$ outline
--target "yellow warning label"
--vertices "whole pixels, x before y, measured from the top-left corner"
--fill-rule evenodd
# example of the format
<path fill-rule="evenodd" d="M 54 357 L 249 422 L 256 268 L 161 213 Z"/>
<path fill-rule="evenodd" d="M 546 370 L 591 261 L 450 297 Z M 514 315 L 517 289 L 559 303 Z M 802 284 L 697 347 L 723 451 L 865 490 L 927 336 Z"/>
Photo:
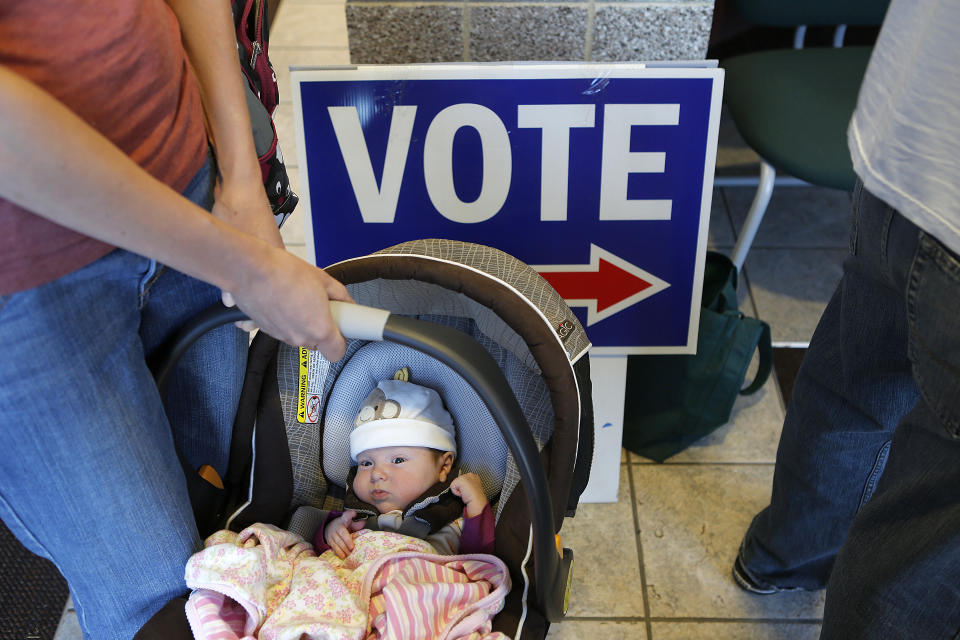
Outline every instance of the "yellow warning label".
<path fill-rule="evenodd" d="M 299 351 L 299 370 L 298 393 L 298 405 L 297 418 L 299 423 L 307 423 L 308 378 L 309 376 L 309 350 L 300 346 Z"/>

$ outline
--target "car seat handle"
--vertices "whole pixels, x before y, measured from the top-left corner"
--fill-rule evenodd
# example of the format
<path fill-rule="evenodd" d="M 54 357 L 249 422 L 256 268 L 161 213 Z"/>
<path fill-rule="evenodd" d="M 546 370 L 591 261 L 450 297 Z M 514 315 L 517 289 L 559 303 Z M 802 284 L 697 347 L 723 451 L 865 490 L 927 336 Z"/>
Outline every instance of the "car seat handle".
<path fill-rule="evenodd" d="M 159 361 L 153 364 L 152 368 L 157 385 L 163 393 L 173 367 L 179 360 L 182 354 L 202 335 L 219 326 L 233 322 L 249 320 L 248 315 L 237 307 L 227 307 L 218 302 L 199 314 L 172 340 L 169 351 L 161 355 Z M 384 328 L 390 315 L 390 311 L 346 302 L 330 301 L 330 308 L 334 321 L 345 338 L 382 341 Z"/>
<path fill-rule="evenodd" d="M 391 314 L 386 310 L 356 304 L 337 301 L 330 301 L 330 311 L 335 323 L 345 338 L 378 341 L 382 341 L 384 328 Z"/>

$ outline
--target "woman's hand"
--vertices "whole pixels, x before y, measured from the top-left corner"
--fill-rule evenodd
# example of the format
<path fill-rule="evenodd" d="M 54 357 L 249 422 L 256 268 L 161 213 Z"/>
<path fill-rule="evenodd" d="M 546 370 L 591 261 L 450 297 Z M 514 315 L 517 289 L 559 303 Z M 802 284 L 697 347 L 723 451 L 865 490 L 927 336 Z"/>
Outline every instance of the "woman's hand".
<path fill-rule="evenodd" d="M 281 249 L 261 245 L 264 250 L 244 261 L 247 273 L 238 273 L 237 284 L 230 287 L 238 306 L 264 331 L 281 341 L 319 351 L 330 362 L 338 361 L 345 353 L 346 343 L 333 320 L 329 306 L 329 300 L 353 302 L 345 287 L 324 271 Z"/>

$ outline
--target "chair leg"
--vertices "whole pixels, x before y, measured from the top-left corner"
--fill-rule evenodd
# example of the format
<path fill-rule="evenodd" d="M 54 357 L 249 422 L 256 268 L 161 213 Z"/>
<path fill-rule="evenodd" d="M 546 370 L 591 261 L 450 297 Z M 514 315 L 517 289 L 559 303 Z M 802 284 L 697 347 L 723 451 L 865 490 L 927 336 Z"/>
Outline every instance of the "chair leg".
<path fill-rule="evenodd" d="M 770 200 L 774 185 L 776 174 L 774 167 L 761 159 L 760 180 L 746 220 L 738 238 L 732 254 L 731 259 L 737 270 L 741 270 Z"/>

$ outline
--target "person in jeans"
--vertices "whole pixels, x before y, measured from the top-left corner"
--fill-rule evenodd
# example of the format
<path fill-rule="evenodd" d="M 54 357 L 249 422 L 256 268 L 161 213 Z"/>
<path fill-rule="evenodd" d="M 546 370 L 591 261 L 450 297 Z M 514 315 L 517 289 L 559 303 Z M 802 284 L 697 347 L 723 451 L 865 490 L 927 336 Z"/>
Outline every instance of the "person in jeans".
<path fill-rule="evenodd" d="M 285 252 L 265 195 L 246 106 L 229 3 L 223 0 L 135 0 L 119 3 L 35 0 L 4 4 L 0 14 L 0 430 L 0 518 L 28 549 L 54 562 L 67 581 L 85 638 L 130 638 L 171 599 L 186 592 L 182 567 L 201 544 L 173 441 L 194 467 L 207 463 L 224 474 L 248 336 L 231 325 L 205 336 L 178 366 L 163 404 L 146 364 L 184 322 L 228 292 L 256 324 L 280 340 L 319 349 L 332 361 L 342 356 L 346 344 L 331 320 L 328 299 L 350 300 L 344 288 L 324 272 Z"/>
<path fill-rule="evenodd" d="M 917 3 L 893 0 L 868 67 L 847 137 L 859 181 L 853 196 L 853 227 L 842 279 L 820 321 L 799 372 L 787 412 L 777 457 L 770 505 L 754 518 L 741 544 L 732 573 L 740 586 L 756 594 L 827 587 L 821 639 L 956 639 L 960 629 L 960 233 L 960 4 L 944 1 Z"/>

